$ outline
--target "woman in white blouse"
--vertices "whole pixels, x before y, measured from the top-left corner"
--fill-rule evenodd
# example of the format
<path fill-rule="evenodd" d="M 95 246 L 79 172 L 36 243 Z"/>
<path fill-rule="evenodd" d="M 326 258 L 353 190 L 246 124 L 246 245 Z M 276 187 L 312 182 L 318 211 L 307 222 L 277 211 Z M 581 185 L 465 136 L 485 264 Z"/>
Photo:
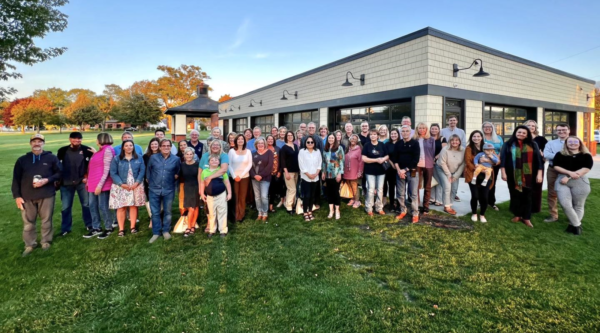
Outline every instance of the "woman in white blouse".
<path fill-rule="evenodd" d="M 250 183 L 249 172 L 252 166 L 252 155 L 249 149 L 246 149 L 246 139 L 243 134 L 238 134 L 235 140 L 235 147 L 228 152 L 229 162 L 229 166 L 228 168 L 230 176 L 233 181 L 233 191 L 235 195 L 236 204 L 235 205 L 235 218 L 236 222 L 240 222 L 244 219 L 246 207 L 246 197 Z"/>
<path fill-rule="evenodd" d="M 309 221 L 314 220 L 314 216 L 312 214 L 312 210 L 318 186 L 319 175 L 322 167 L 322 161 L 321 152 L 317 149 L 315 149 L 315 143 L 314 138 L 310 137 L 306 140 L 306 148 L 300 150 L 298 158 L 301 180 L 301 189 L 304 217 L 305 221 Z"/>

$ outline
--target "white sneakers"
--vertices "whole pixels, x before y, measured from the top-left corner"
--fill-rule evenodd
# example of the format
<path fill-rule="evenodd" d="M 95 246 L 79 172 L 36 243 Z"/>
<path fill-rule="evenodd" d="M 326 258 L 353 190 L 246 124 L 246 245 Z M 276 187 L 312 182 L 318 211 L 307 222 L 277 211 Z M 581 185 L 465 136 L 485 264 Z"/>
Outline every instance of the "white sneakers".
<path fill-rule="evenodd" d="M 479 219 L 478 218 L 477 214 L 472 214 L 471 219 L 471 220 L 475 222 Z"/>
<path fill-rule="evenodd" d="M 481 215 L 479 217 L 479 221 L 482 223 L 487 223 L 487 218 L 486 220 L 485 216 Z M 471 219 L 474 223 L 475 222 L 478 220 L 478 216 L 477 214 L 473 214 L 471 217 Z"/>

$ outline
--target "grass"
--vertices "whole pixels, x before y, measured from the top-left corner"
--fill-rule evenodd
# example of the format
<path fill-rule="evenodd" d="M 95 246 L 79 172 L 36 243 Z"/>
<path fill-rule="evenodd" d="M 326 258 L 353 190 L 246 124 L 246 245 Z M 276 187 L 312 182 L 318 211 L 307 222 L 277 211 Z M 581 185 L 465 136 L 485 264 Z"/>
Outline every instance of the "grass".
<path fill-rule="evenodd" d="M 0 280 L 0 331 L 54 331 L 193 332 L 197 331 L 348 332 L 444 331 L 448 332 L 515 331 L 558 331 L 591 332 L 600 330 L 600 229 L 594 217 L 600 215 L 600 194 L 596 191 L 588 198 L 583 237 L 563 233 L 567 221 L 562 212 L 560 223 L 543 224 L 544 212 L 533 217 L 534 230 L 509 222 L 508 203 L 500 204 L 500 212 L 490 211 L 487 224 L 476 223 L 473 230 L 454 230 L 395 222 L 391 216 L 368 218 L 363 212 L 343 207 L 341 221 L 328 221 L 324 210 L 319 211 L 314 222 L 306 223 L 281 211 L 271 215 L 268 224 L 255 222 L 252 215 L 242 224 L 232 226 L 228 238 L 210 240 L 201 234 L 186 240 L 178 234 L 169 242 L 146 243 L 150 237 L 145 210 L 141 209 L 142 233 L 121 238 L 112 236 L 105 240 L 80 238 L 84 231 L 79 208 L 75 209 L 74 233 L 63 239 L 57 238 L 48 253 L 37 249 L 28 258 L 22 258 L 22 223 L 9 191 L 12 168 L 17 157 L 28 150 L 27 137 L 19 135 L 2 135 L 0 145 L 3 157 L 0 163 L 3 216 L 0 222 Z M 66 135 L 49 134 L 47 150 L 55 151 L 67 141 Z M 60 206 L 58 199 L 54 217 L 55 226 L 60 225 Z M 146 142 L 151 134 L 136 135 L 136 141 Z M 600 182 L 593 179 L 592 187 L 597 188 Z"/>

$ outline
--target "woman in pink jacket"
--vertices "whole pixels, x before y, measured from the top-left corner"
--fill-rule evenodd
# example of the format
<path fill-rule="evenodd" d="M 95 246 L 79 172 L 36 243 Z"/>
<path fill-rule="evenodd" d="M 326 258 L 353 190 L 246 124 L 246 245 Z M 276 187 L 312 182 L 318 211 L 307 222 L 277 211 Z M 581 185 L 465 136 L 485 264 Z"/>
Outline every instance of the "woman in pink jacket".
<path fill-rule="evenodd" d="M 97 143 L 99 150 L 95 152 L 89 162 L 87 182 L 86 188 L 89 193 L 89 206 L 92 218 L 92 230 L 87 234 L 82 237 L 87 238 L 97 237 L 101 239 L 107 238 L 113 230 L 112 227 L 112 216 L 109 210 L 109 200 L 112 181 L 109 174 L 111 162 L 115 155 L 115 152 L 112 146 L 113 140 L 110 134 L 106 133 L 100 133 L 97 137 Z M 105 230 L 101 230 L 101 221 L 100 214 L 104 220 Z"/>
<path fill-rule="evenodd" d="M 362 159 L 362 146 L 358 135 L 352 134 L 349 139 L 349 147 L 348 147 L 345 155 L 343 179 L 348 183 L 354 196 L 355 197 L 347 204 L 356 208 L 361 206 L 358 189 L 358 179 L 362 177 L 364 163 Z"/>

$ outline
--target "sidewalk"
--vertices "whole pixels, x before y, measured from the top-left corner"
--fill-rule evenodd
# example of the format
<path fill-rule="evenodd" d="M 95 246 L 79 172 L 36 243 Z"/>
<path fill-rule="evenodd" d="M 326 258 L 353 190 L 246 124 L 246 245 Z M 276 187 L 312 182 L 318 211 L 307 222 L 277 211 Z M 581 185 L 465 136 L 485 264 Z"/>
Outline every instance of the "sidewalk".
<path fill-rule="evenodd" d="M 452 208 L 456 211 L 458 216 L 461 216 L 471 214 L 470 202 L 471 196 L 469 186 L 464 182 L 464 178 L 461 177 L 457 194 L 461 200 L 461 202 L 453 202 Z M 500 175 L 497 177 L 496 192 L 497 203 L 505 202 L 510 200 L 508 188 L 506 182 L 502 180 Z M 588 173 L 588 177 L 591 178 L 600 179 L 600 156 L 595 156 L 593 169 Z M 439 211 L 443 211 L 443 206 L 430 205 L 430 209 Z M 544 178 L 543 189 L 547 190 L 547 180 L 544 173 Z M 423 196 L 423 190 L 421 190 L 421 199 Z"/>

